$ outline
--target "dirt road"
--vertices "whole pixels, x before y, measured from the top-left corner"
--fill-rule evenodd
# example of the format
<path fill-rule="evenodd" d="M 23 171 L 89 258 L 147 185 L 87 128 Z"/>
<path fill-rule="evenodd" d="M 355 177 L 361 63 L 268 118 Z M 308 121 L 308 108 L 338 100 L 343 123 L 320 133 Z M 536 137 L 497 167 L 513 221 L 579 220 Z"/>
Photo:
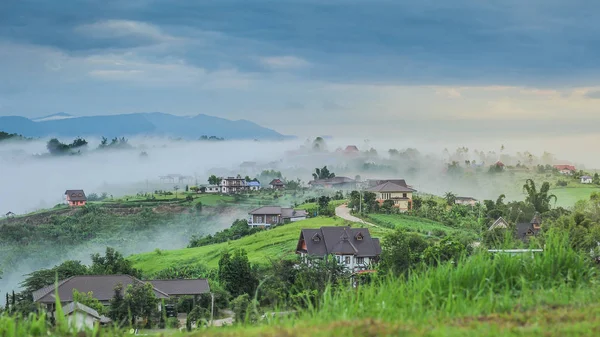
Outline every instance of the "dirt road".
<path fill-rule="evenodd" d="M 346 204 L 338 206 L 335 210 L 335 214 L 342 219 L 350 221 L 367 225 L 375 227 L 380 228 L 380 227 L 374 224 L 365 221 L 361 219 L 350 214 L 350 210 L 348 208 Z"/>

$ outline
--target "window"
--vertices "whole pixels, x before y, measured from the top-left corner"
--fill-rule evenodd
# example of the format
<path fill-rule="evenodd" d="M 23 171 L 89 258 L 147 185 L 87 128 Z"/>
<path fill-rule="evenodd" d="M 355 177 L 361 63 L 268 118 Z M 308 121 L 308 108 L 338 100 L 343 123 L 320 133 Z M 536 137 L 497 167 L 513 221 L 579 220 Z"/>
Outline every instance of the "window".
<path fill-rule="evenodd" d="M 356 262 L 358 264 L 364 264 L 364 257 L 357 257 Z"/>
<path fill-rule="evenodd" d="M 320 242 L 320 236 L 317 234 L 315 234 L 312 238 L 313 242 Z"/>
<path fill-rule="evenodd" d="M 403 198 L 407 198 L 407 193 L 403 193 Z"/>
<path fill-rule="evenodd" d="M 356 236 L 356 240 L 360 241 L 364 238 L 363 237 L 362 233 L 359 232 Z"/>
<path fill-rule="evenodd" d="M 351 260 L 350 256 L 346 256 L 345 259 L 345 264 L 350 264 L 350 260 Z"/>

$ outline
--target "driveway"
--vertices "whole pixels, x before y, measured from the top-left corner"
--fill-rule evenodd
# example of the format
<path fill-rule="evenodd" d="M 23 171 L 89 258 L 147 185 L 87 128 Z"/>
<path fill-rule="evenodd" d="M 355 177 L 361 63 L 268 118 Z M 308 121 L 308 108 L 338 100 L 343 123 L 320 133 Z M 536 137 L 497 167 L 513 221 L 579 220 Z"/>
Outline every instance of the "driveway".
<path fill-rule="evenodd" d="M 346 204 L 338 206 L 335 210 L 335 212 L 336 216 L 349 221 L 363 224 L 375 227 L 380 228 L 380 227 L 374 224 L 365 221 L 361 219 L 350 214 L 350 210 L 348 208 Z"/>

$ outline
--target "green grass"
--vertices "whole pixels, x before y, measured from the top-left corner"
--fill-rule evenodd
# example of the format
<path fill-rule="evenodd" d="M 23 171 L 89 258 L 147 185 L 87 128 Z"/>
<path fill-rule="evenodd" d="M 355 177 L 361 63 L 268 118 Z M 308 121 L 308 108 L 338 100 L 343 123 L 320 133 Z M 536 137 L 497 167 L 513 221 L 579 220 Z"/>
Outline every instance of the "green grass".
<path fill-rule="evenodd" d="M 200 265 L 212 268 L 217 268 L 222 251 L 227 250 L 233 250 L 242 248 L 246 250 L 251 263 L 268 263 L 270 259 L 290 258 L 295 256 L 296 245 L 302 228 L 318 228 L 322 226 L 339 226 L 348 224 L 341 219 L 317 217 L 280 226 L 232 241 L 195 248 L 187 248 L 176 250 L 161 250 L 160 253 L 152 252 L 130 256 L 128 259 L 132 261 L 135 267 L 147 274 L 152 274 L 164 269 L 176 266 L 181 267 L 187 266 L 191 267 Z M 385 232 L 379 229 L 370 227 L 370 232 L 376 237 L 382 237 Z"/>
<path fill-rule="evenodd" d="M 373 213 L 364 218 L 366 221 L 370 221 L 376 224 L 391 226 L 398 228 L 402 228 L 411 231 L 419 231 L 423 233 L 431 232 L 437 230 L 441 230 L 449 234 L 460 232 L 472 232 L 465 229 L 459 229 L 446 226 L 443 224 L 432 220 L 416 217 L 398 214 L 377 214 Z"/>
<path fill-rule="evenodd" d="M 310 210 L 318 208 L 318 204 L 316 203 L 307 203 L 300 205 L 295 209 Z M 341 205 L 347 202 L 347 200 L 334 200 L 330 201 L 329 205 L 335 208 L 336 207 Z"/>
<path fill-rule="evenodd" d="M 556 205 L 564 207 L 572 207 L 577 201 L 582 200 L 589 200 L 590 195 L 594 192 L 600 192 L 600 188 L 587 185 L 579 184 L 572 187 L 568 187 L 551 189 L 550 193 L 551 193 L 557 196 L 557 201 Z"/>

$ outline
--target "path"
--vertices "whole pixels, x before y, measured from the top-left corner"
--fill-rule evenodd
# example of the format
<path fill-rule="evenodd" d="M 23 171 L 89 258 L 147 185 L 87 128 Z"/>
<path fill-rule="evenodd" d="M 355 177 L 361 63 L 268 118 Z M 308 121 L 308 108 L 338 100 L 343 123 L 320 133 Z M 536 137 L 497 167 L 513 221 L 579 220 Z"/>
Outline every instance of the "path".
<path fill-rule="evenodd" d="M 335 212 L 336 216 L 349 221 L 363 224 L 379 228 L 382 228 L 376 225 L 365 221 L 361 219 L 350 214 L 350 211 L 345 203 L 335 208 Z"/>

